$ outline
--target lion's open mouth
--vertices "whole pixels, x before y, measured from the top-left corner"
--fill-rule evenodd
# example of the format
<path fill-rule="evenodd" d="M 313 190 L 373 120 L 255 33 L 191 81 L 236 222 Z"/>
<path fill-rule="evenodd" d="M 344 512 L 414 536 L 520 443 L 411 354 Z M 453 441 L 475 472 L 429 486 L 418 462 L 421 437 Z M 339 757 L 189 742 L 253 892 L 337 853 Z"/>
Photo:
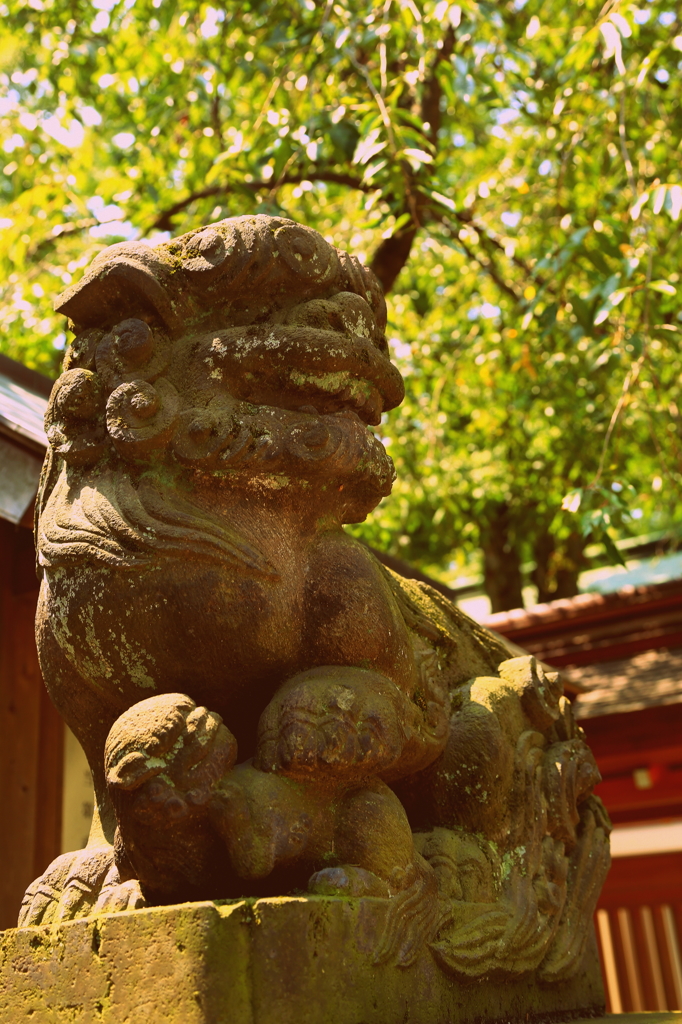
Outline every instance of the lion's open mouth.
<path fill-rule="evenodd" d="M 322 414 L 352 411 L 366 424 L 379 425 L 382 411 L 393 408 L 401 402 L 404 392 L 401 376 L 387 357 L 370 339 L 356 335 L 310 327 L 266 324 L 226 330 L 202 339 L 202 348 L 209 375 L 227 387 L 236 397 L 257 405 L 269 405 L 292 409 L 308 408 Z"/>

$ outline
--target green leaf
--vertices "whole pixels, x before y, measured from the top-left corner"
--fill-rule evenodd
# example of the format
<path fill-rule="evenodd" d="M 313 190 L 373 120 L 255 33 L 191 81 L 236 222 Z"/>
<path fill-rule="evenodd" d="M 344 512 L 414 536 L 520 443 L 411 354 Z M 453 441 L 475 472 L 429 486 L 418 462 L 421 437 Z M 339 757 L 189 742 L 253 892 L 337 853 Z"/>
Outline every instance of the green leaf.
<path fill-rule="evenodd" d="M 677 291 L 675 287 L 667 281 L 663 280 L 657 280 L 655 281 L 651 281 L 648 286 L 653 290 L 660 293 L 672 296 L 676 295 Z"/>
<path fill-rule="evenodd" d="M 599 539 L 603 544 L 607 554 L 613 564 L 618 564 L 626 568 L 626 562 L 607 529 L 603 529 L 599 534 Z"/>
<path fill-rule="evenodd" d="M 581 489 L 577 489 L 570 492 L 563 497 L 561 508 L 572 513 L 576 513 L 580 507 L 583 493 Z"/>
<path fill-rule="evenodd" d="M 422 149 L 408 147 L 403 150 L 402 153 L 408 160 L 413 168 L 413 169 L 418 170 L 423 164 L 429 164 L 433 162 L 433 158 L 430 153 L 427 152 Z"/>
<path fill-rule="evenodd" d="M 359 132 L 355 125 L 349 121 L 342 120 L 337 123 L 330 126 L 328 130 L 328 135 L 331 140 L 338 158 L 342 160 L 352 161 L 359 138 Z"/>
<path fill-rule="evenodd" d="M 434 191 L 428 190 L 427 193 L 436 203 L 443 206 L 453 212 L 455 212 L 456 208 L 454 201 L 446 196 Z"/>
<path fill-rule="evenodd" d="M 590 332 L 593 324 L 594 316 L 593 311 L 588 303 L 579 296 L 572 292 L 570 299 L 573 310 L 580 324 L 585 332 Z"/>
<path fill-rule="evenodd" d="M 387 141 L 378 139 L 379 130 L 375 129 L 365 138 L 358 142 L 352 161 L 354 164 L 365 165 L 375 156 L 387 146 Z"/>

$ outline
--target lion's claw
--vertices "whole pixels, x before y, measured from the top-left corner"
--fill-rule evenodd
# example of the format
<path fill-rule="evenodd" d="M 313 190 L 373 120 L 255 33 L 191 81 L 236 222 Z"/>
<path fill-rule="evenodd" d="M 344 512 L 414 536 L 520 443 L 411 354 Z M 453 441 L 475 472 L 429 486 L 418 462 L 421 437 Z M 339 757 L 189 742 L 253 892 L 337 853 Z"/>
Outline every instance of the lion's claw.
<path fill-rule="evenodd" d="M 18 923 L 19 927 L 52 924 L 84 917 L 97 912 L 107 912 L 144 906 L 144 899 L 136 881 L 121 883 L 113 858 L 113 849 L 110 845 L 64 854 L 54 860 L 42 875 L 29 886 L 23 899 Z"/>

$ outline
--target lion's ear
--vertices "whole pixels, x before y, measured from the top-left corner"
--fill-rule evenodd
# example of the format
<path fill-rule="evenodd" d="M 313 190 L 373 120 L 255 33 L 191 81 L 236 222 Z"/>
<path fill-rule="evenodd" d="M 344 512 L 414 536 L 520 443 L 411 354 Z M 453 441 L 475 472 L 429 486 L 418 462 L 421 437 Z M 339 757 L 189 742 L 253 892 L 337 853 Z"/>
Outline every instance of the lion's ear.
<path fill-rule="evenodd" d="M 165 764 L 158 758 L 149 759 L 141 752 L 137 751 L 126 755 L 116 765 L 109 768 L 106 775 L 107 784 L 111 787 L 128 791 L 135 789 L 160 772 Z"/>
<path fill-rule="evenodd" d="M 108 247 L 97 256 L 82 278 L 59 295 L 55 302 L 55 310 L 70 318 L 81 331 L 87 328 L 100 328 L 104 324 L 119 321 L 124 317 L 133 317 L 159 319 L 171 333 L 183 330 L 183 324 L 192 313 L 184 289 L 178 288 L 173 276 L 174 265 L 163 257 L 159 247 L 154 248 L 139 242 L 122 242 Z"/>

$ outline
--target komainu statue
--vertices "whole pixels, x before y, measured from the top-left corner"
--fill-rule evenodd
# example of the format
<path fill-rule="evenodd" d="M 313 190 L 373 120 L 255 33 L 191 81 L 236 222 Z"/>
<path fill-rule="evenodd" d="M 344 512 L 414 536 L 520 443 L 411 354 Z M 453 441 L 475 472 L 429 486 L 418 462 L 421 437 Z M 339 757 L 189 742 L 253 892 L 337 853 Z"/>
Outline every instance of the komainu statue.
<path fill-rule="evenodd" d="M 442 970 L 462 978 L 511 977 L 533 970 L 544 980 L 567 979 L 580 965 L 593 909 L 609 863 L 608 818 L 592 791 L 600 776 L 557 677 L 473 622 L 434 590 L 390 573 L 342 526 L 362 521 L 392 488 L 393 463 L 371 428 L 404 397 L 401 376 L 389 360 L 384 297 L 372 273 L 311 230 L 279 217 L 253 216 L 226 220 L 156 247 L 127 242 L 109 247 L 57 302 L 76 332 L 46 412 L 50 449 L 41 479 L 36 528 L 42 586 L 37 625 L 41 662 L 49 693 L 88 755 L 98 805 L 88 848 L 59 857 L 25 895 L 20 924 L 41 924 L 143 906 L 304 892 L 362 898 L 383 909 L 370 956 L 377 962 L 409 965 L 426 949 Z"/>

